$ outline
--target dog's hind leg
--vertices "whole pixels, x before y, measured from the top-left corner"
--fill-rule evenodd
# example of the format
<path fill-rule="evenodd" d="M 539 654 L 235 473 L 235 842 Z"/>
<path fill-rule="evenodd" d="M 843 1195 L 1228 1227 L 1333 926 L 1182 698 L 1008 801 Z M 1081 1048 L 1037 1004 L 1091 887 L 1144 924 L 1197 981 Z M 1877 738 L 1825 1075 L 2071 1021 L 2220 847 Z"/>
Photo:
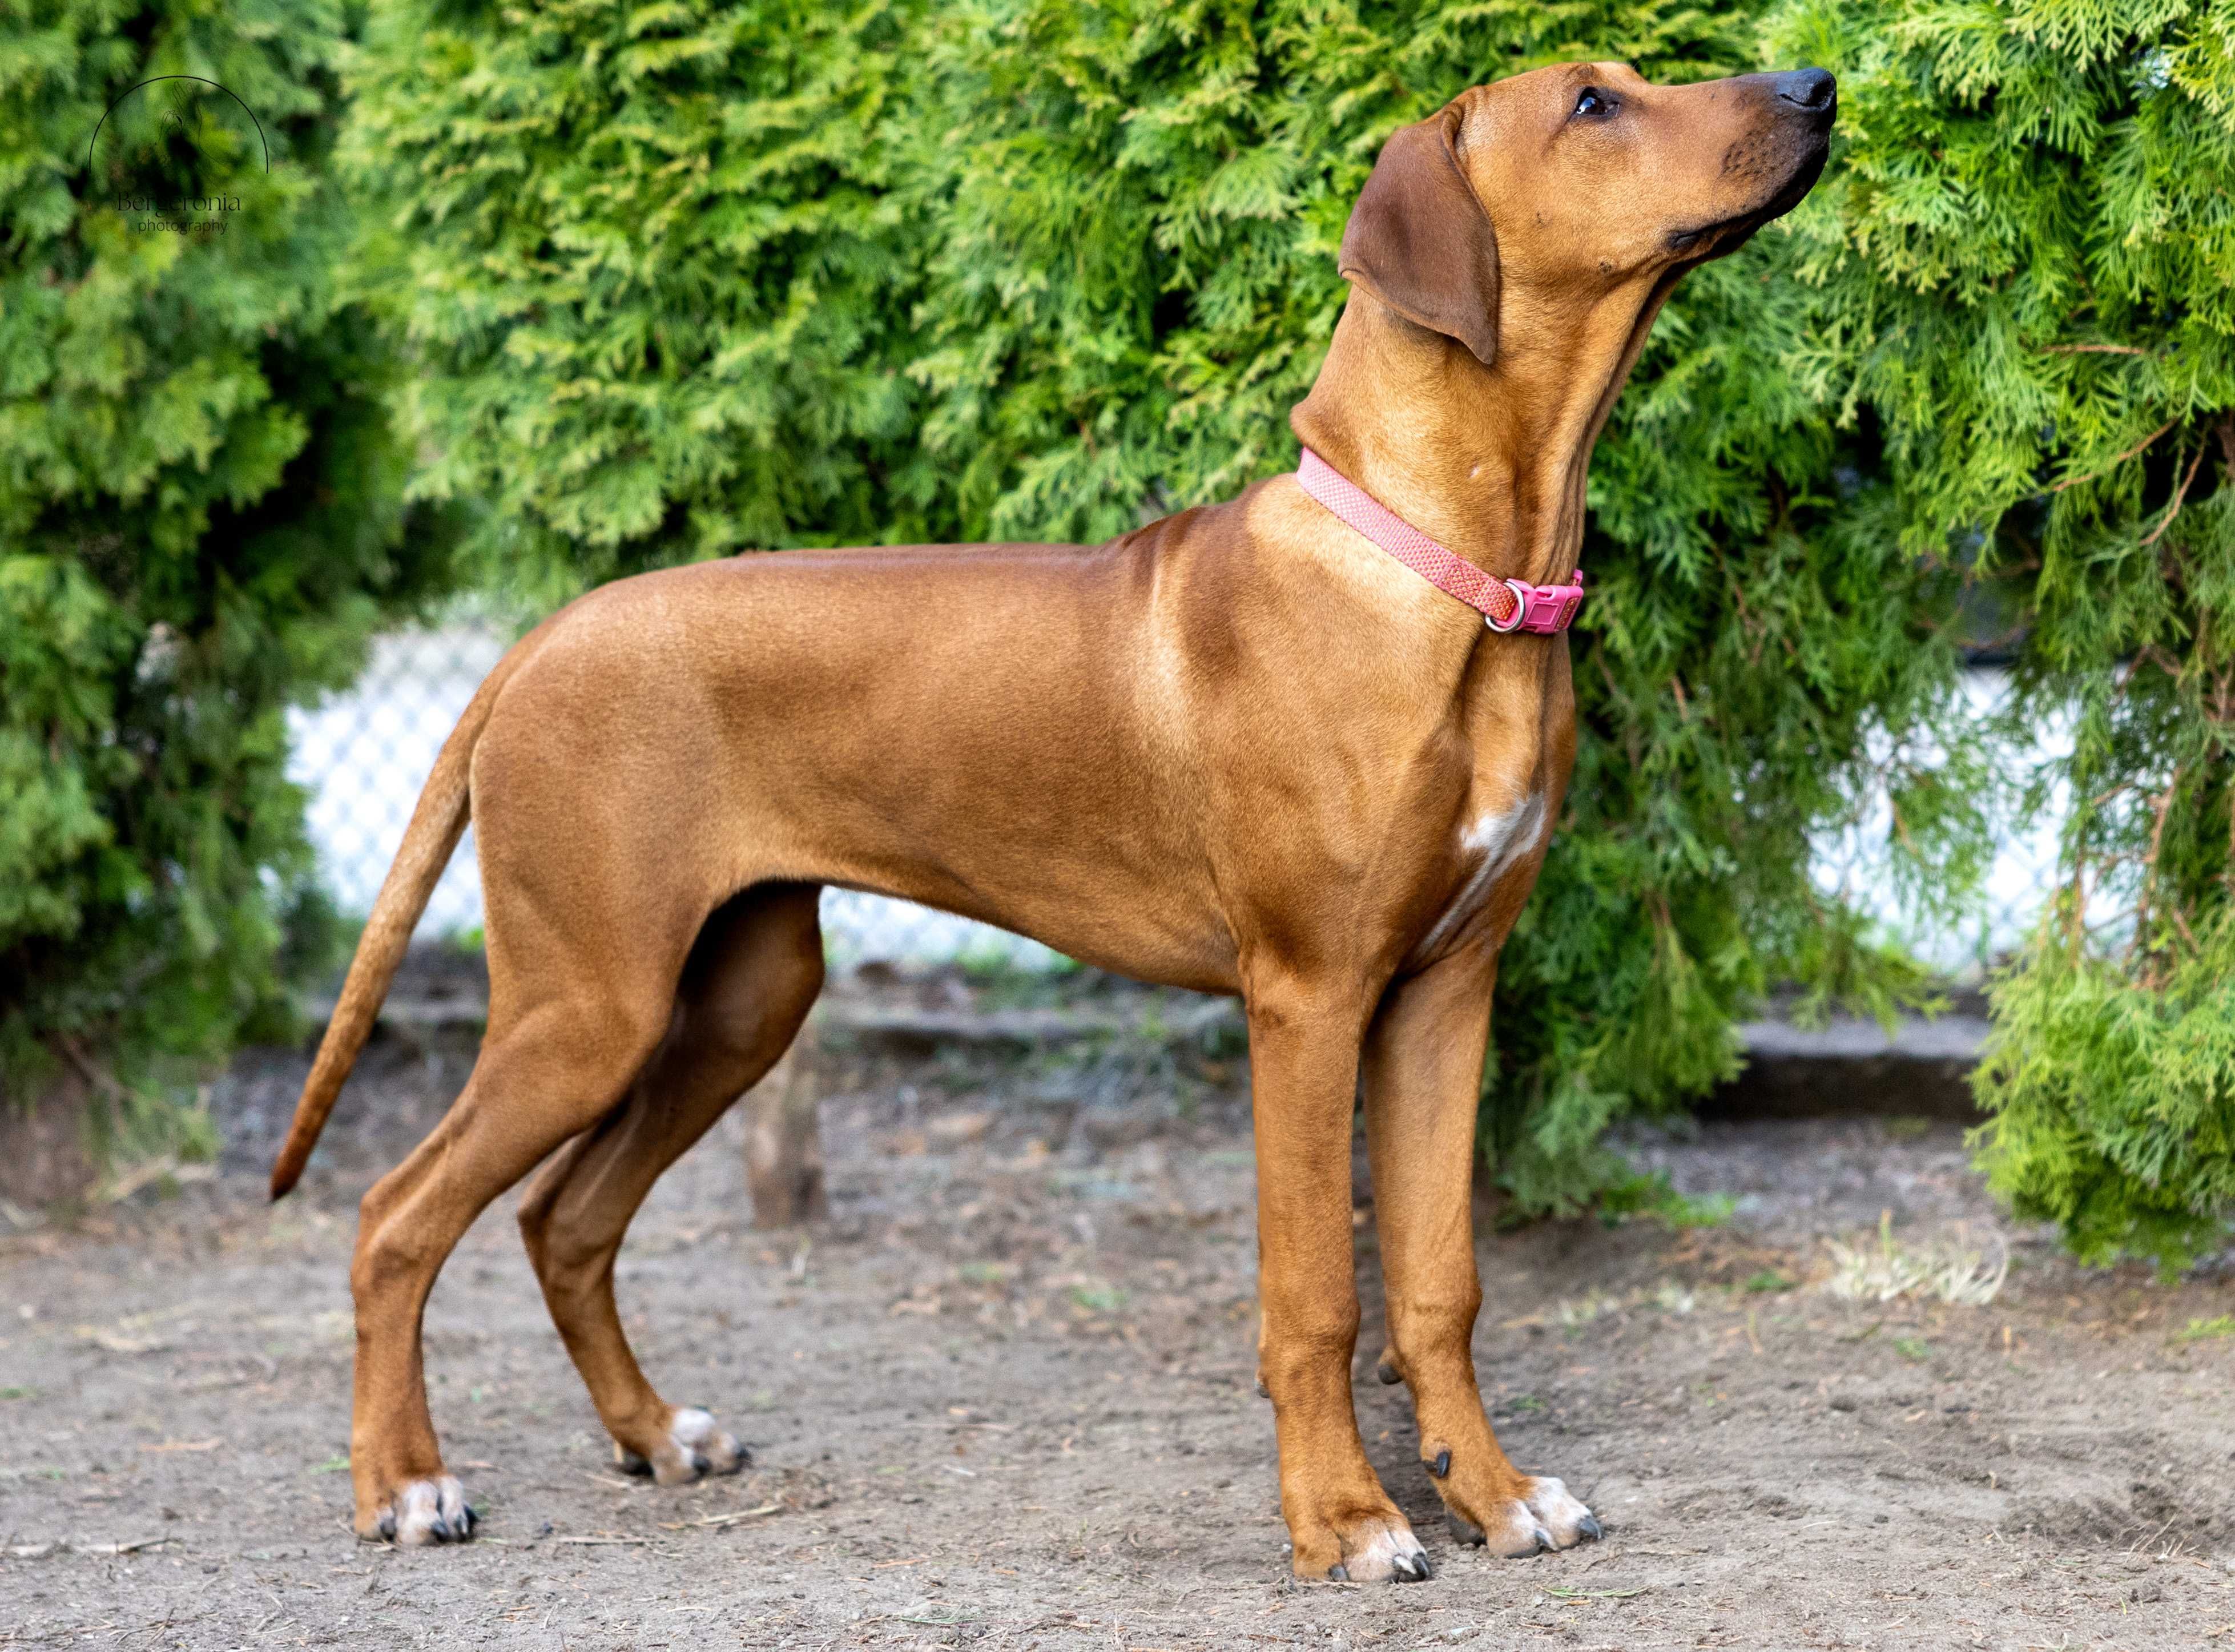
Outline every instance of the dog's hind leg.
<path fill-rule="evenodd" d="M 364 1199 L 351 1282 L 356 1305 L 357 1340 L 351 1459 L 358 1535 L 423 1544 L 465 1538 L 473 1522 L 458 1482 L 445 1473 L 427 1403 L 420 1342 L 423 1308 L 444 1260 L 481 1211 L 553 1150 L 606 1114 L 660 1039 L 672 1013 L 666 973 L 638 959 L 630 971 L 610 970 L 568 987 L 541 984 L 531 998 L 513 992 L 501 1009 L 493 995 L 492 1026 L 470 1078 L 448 1115 L 402 1164 L 374 1185 Z"/>
<path fill-rule="evenodd" d="M 816 886 L 792 884 L 757 888 L 735 898 L 709 919 L 684 972 L 672 1027 L 632 1084 L 624 1105 L 556 1156 L 534 1181 L 519 1211 L 522 1234 L 554 1321 L 613 1440 L 620 1465 L 667 1484 L 741 1467 L 747 1455 L 705 1411 L 669 1405 L 645 1378 L 626 1341 L 613 1295 L 614 1258 L 637 1209 L 658 1177 L 783 1056 L 823 984 L 823 965 Z"/>

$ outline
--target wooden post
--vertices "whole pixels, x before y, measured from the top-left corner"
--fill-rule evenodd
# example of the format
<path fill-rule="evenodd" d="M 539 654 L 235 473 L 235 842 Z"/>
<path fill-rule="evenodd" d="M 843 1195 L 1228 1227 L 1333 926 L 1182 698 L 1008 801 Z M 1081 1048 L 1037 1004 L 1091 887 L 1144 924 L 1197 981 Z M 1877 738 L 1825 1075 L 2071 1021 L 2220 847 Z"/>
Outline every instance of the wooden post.
<path fill-rule="evenodd" d="M 744 1157 L 757 1229 L 790 1228 L 828 1215 L 817 1116 L 819 1088 L 814 1072 L 815 1030 L 803 1026 L 787 1053 L 743 1099 L 748 1118 Z"/>

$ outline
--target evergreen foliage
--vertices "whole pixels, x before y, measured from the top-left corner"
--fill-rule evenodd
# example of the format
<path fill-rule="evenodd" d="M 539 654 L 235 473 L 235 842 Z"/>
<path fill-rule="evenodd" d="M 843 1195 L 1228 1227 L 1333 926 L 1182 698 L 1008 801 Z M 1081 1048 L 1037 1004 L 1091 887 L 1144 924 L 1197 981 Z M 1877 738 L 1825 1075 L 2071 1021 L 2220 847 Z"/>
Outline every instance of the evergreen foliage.
<path fill-rule="evenodd" d="M 377 8 L 353 87 L 357 110 L 340 163 L 364 216 L 354 288 L 429 364 L 401 393 L 398 410 L 429 457 L 410 484 L 416 497 L 469 501 L 478 508 L 467 549 L 473 571 L 535 606 L 549 606 L 601 580 L 673 560 L 770 547 L 954 538 L 953 507 L 917 437 L 918 408 L 901 374 L 924 234 L 895 191 L 910 131 L 894 117 L 895 88 L 911 74 L 914 0 L 870 0 L 849 10 L 803 0 L 626 6 L 589 0 L 510 8 L 399 0 Z"/>
<path fill-rule="evenodd" d="M 1979 1144 L 1992 1183 L 2026 1215 L 2056 1218 L 2083 1256 L 2141 1251 L 2173 1264 L 2219 1237 L 2235 1203 L 2235 18 L 2206 0 L 2029 0 L 2009 5 L 1897 0 L 1873 5 L 1802 3 L 1777 19 L 1780 49 L 1816 56 L 1841 74 L 1843 148 L 1806 219 L 1799 273 L 1821 295 L 1822 333 L 1792 358 L 1805 388 L 1881 429 L 1904 547 L 1920 558 L 1971 561 L 2015 647 L 2012 733 L 2068 718 L 2073 756 L 2027 779 L 2025 805 L 2062 816 L 2065 887 L 2018 962 L 1993 985 L 1996 1032 L 1976 1086 L 1992 1118 Z"/>
<path fill-rule="evenodd" d="M 74 0 L 10 7 L 0 28 L 0 1079 L 22 1099 L 57 1056 L 71 1059 L 113 1102 L 102 1122 L 158 1132 L 180 1118 L 154 1098 L 180 1060 L 213 1057 L 277 999 L 272 962 L 310 886 L 298 791 L 285 782 L 284 705 L 315 686 L 345 682 L 381 606 L 428 580 L 442 561 L 433 535 L 398 553 L 403 460 L 377 400 L 388 359 L 359 318 L 338 307 L 332 281 L 348 206 L 324 179 L 337 108 L 333 66 L 348 24 L 325 0 L 272 0 L 252 20 L 206 5 Z"/>

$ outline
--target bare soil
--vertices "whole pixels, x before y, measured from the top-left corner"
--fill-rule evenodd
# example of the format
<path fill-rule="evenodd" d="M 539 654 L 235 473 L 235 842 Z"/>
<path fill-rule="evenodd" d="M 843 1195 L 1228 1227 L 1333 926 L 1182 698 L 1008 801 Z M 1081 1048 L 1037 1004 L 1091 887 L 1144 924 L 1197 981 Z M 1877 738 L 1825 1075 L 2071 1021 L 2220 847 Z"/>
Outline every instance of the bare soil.
<path fill-rule="evenodd" d="M 543 1310 L 504 1203 L 475 1228 L 446 1270 L 428 1314 L 429 1386 L 450 1462 L 487 1518 L 471 1545 L 404 1553 L 357 1544 L 348 1531 L 349 1258 L 356 1196 L 447 1107 L 472 1058 L 471 1038 L 389 1036 L 368 1052 L 301 1193 L 267 1207 L 260 1179 L 306 1063 L 296 1050 L 249 1052 L 212 1093 L 227 1147 L 218 1176 L 0 1241 L 0 1643 L 25 1645 L 1157 1649 L 2207 1647 L 2235 1643 L 2235 1433 L 2227 1408 L 2235 1305 L 2224 1267 L 2163 1286 L 2139 1269 L 2088 1274 L 1990 1209 L 1952 1124 L 1871 1118 L 1720 1124 L 1636 1144 L 1685 1190 L 1737 1196 L 1720 1226 L 1562 1222 L 1502 1231 L 1485 1195 L 1479 1252 L 1489 1298 L 1475 1349 L 1486 1400 L 1516 1461 L 1565 1478 L 1605 1522 L 1604 1543 L 1519 1562 L 1453 1547 L 1419 1462 L 1403 1390 L 1374 1382 L 1380 1293 L 1360 1161 L 1359 1414 L 1375 1464 L 1439 1566 L 1422 1585 L 1297 1585 L 1287 1576 L 1268 1407 L 1253 1394 L 1253 1180 L 1243 1064 L 1164 1037 L 1111 1038 L 1061 1050 L 826 1048 L 817 1059 L 833 1216 L 807 1232 L 750 1228 L 736 1113 L 655 1190 L 620 1262 L 622 1306 L 644 1364 L 672 1400 L 711 1406 L 756 1452 L 744 1475 L 664 1491 L 623 1477 Z M 1830 1240 L 1875 1236 L 1884 1212 L 1897 1241 L 1999 1236 L 2015 1260 L 1990 1305 L 1854 1301 L 1829 1293 Z M 1186 1013 L 1180 998 L 1096 985 L 1104 1008 L 1169 1027 Z M 971 995 L 950 979 L 886 990 L 960 1002 Z"/>

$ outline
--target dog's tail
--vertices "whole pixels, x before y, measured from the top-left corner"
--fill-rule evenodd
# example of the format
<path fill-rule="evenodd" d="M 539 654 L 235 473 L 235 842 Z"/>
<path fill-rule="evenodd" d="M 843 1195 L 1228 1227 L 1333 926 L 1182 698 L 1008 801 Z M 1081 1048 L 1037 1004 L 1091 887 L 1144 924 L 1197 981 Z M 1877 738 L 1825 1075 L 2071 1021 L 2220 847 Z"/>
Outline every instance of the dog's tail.
<path fill-rule="evenodd" d="M 272 1173 L 270 1195 L 276 1200 L 289 1192 L 298 1181 L 373 1025 L 414 930 L 469 822 L 471 757 L 498 692 L 529 648 L 525 641 L 509 652 L 487 676 L 436 757 L 394 862 L 375 901 Z"/>

